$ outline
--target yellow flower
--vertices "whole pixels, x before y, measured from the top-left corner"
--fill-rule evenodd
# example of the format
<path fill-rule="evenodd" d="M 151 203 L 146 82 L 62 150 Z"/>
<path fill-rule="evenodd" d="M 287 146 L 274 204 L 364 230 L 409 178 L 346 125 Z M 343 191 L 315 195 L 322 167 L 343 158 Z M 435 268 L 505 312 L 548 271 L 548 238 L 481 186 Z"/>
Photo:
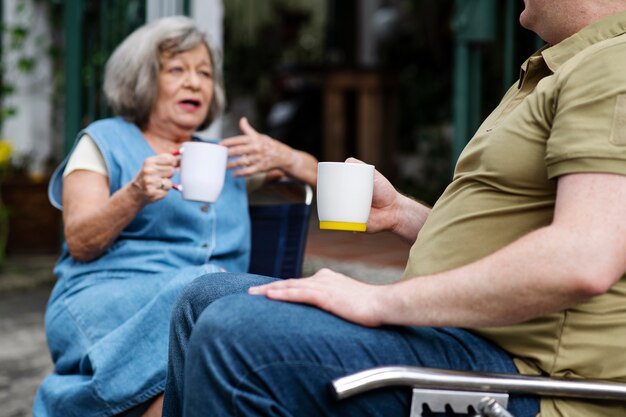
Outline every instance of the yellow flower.
<path fill-rule="evenodd" d="M 11 153 L 12 147 L 10 143 L 6 141 L 0 140 L 0 170 L 7 168 L 8 166 L 9 161 Z"/>

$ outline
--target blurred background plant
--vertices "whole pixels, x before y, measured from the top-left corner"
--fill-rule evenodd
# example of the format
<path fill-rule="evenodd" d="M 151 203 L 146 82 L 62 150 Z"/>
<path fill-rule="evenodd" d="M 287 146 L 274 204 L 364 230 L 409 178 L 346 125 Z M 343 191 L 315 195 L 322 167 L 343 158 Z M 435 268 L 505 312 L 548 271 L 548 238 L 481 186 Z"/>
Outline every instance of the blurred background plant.
<path fill-rule="evenodd" d="M 46 192 L 47 180 L 59 157 L 53 151 L 61 131 L 58 121 L 62 116 L 63 106 L 59 104 L 63 71 L 59 70 L 60 56 L 59 23 L 54 0 L 2 0 L 0 7 L 0 192 L 0 262 L 14 254 L 37 250 L 38 241 L 51 241 L 55 251 L 58 244 L 58 215 L 51 211 Z"/>
<path fill-rule="evenodd" d="M 50 29 L 54 25 L 53 16 L 49 13 L 50 5 L 48 0 L 7 0 L 0 15 L 1 54 L 0 65 L 0 137 L 12 144 L 12 156 L 9 167 L 10 172 L 4 176 L 29 176 L 34 180 L 43 181 L 48 173 L 49 157 L 52 146 L 51 135 L 51 92 L 59 90 L 55 80 L 51 78 L 51 67 L 57 59 L 58 50 L 55 46 L 55 31 Z"/>
<path fill-rule="evenodd" d="M 4 133 L 4 126 L 9 119 L 17 116 L 19 111 L 17 103 L 11 100 L 17 90 L 16 74 L 23 75 L 28 75 L 32 73 L 36 64 L 36 58 L 24 48 L 30 32 L 25 19 L 19 19 L 10 24 L 2 22 L 0 29 L 0 35 L 2 42 L 3 59 L 0 60 L 0 135 Z M 4 202 L 2 191 L 8 178 L 12 175 L 14 161 L 11 157 L 14 147 L 9 137 L 0 139 L 0 268 L 3 264 L 5 259 L 10 225 L 10 206 Z M 21 0 L 15 3 L 14 13 L 18 16 L 25 14 L 25 2 Z"/>
<path fill-rule="evenodd" d="M 8 99 L 15 93 L 15 84 L 7 78 L 6 74 L 8 66 L 14 64 L 13 62 L 9 63 L 7 59 L 0 59 L 0 133 L 6 121 L 17 114 L 17 109 L 15 105 L 9 103 Z M 2 49 L 13 50 L 11 51 L 20 50 L 28 33 L 28 28 L 21 24 L 7 24 L 0 21 L 0 35 L 2 39 Z M 21 69 L 23 68 L 32 69 L 34 60 L 24 57 L 17 60 L 17 67 Z M 22 8 L 18 5 L 16 11 Z"/>
<path fill-rule="evenodd" d="M 5 256 L 5 252 L 9 229 L 9 208 L 3 204 L 2 193 L 0 187 L 0 267 L 2 266 Z M 4 140 L 0 140 L 0 185 L 9 167 L 12 147 L 11 144 Z"/>

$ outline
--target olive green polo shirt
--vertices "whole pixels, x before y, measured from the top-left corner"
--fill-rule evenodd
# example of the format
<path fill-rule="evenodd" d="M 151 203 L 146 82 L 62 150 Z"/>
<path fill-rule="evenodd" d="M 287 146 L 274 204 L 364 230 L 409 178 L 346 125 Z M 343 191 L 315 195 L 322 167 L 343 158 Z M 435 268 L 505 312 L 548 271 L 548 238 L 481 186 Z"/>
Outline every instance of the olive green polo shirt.
<path fill-rule="evenodd" d="M 499 105 L 480 127 L 459 158 L 453 180 L 435 205 L 411 250 L 405 273 L 406 278 L 445 271 L 468 264 L 494 252 L 532 231 L 551 224 L 556 196 L 556 179 L 563 174 L 584 172 L 626 174 L 626 35 L 626 13 L 621 13 L 595 23 L 556 45 L 539 51 L 523 64 L 520 81 L 509 90 Z M 609 292 L 570 309 L 511 326 L 475 330 L 512 354 L 520 371 L 527 374 L 540 373 L 555 376 L 596 378 L 626 381 L 626 275 Z M 626 416 L 626 406 L 542 399 L 541 417 L 572 416 Z"/>

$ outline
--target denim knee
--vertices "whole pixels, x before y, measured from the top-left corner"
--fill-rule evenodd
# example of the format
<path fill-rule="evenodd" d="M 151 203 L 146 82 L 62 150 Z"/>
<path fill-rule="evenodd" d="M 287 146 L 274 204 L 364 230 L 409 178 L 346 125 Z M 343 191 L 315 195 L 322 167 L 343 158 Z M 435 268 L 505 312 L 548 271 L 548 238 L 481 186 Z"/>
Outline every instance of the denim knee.
<path fill-rule="evenodd" d="M 204 275 L 197 278 L 182 290 L 174 306 L 172 317 L 172 325 L 185 323 L 190 324 L 194 324 L 198 316 L 213 302 L 221 298 L 229 295 L 245 293 L 250 286 L 263 284 L 276 279 L 272 278 L 255 275 L 240 273 L 219 272 Z"/>

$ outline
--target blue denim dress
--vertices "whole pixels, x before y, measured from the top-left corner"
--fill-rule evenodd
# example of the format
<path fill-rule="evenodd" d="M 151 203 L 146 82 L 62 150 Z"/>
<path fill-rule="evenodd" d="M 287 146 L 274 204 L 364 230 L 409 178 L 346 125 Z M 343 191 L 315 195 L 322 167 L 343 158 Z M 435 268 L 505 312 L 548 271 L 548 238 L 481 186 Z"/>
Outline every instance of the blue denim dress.
<path fill-rule="evenodd" d="M 42 383 L 35 398 L 34 416 L 92 417 L 116 415 L 148 400 L 163 391 L 165 382 L 170 311 L 181 289 L 195 278 L 221 270 L 245 272 L 249 264 L 250 232 L 245 182 L 228 173 L 223 191 L 215 204 L 186 201 L 175 190 L 160 201 L 147 205 L 122 232 L 117 239 L 101 257 L 89 262 L 78 262 L 69 255 L 66 244 L 54 270 L 57 280 L 48 304 L 45 320 L 47 341 L 55 369 Z M 129 182 L 138 172 L 146 158 L 155 154 L 135 125 L 118 118 L 96 121 L 78 135 L 88 134 L 96 143 L 103 155 L 108 169 L 111 194 Z M 55 171 L 49 187 L 50 201 L 61 209 L 62 176 L 66 160 Z"/>

